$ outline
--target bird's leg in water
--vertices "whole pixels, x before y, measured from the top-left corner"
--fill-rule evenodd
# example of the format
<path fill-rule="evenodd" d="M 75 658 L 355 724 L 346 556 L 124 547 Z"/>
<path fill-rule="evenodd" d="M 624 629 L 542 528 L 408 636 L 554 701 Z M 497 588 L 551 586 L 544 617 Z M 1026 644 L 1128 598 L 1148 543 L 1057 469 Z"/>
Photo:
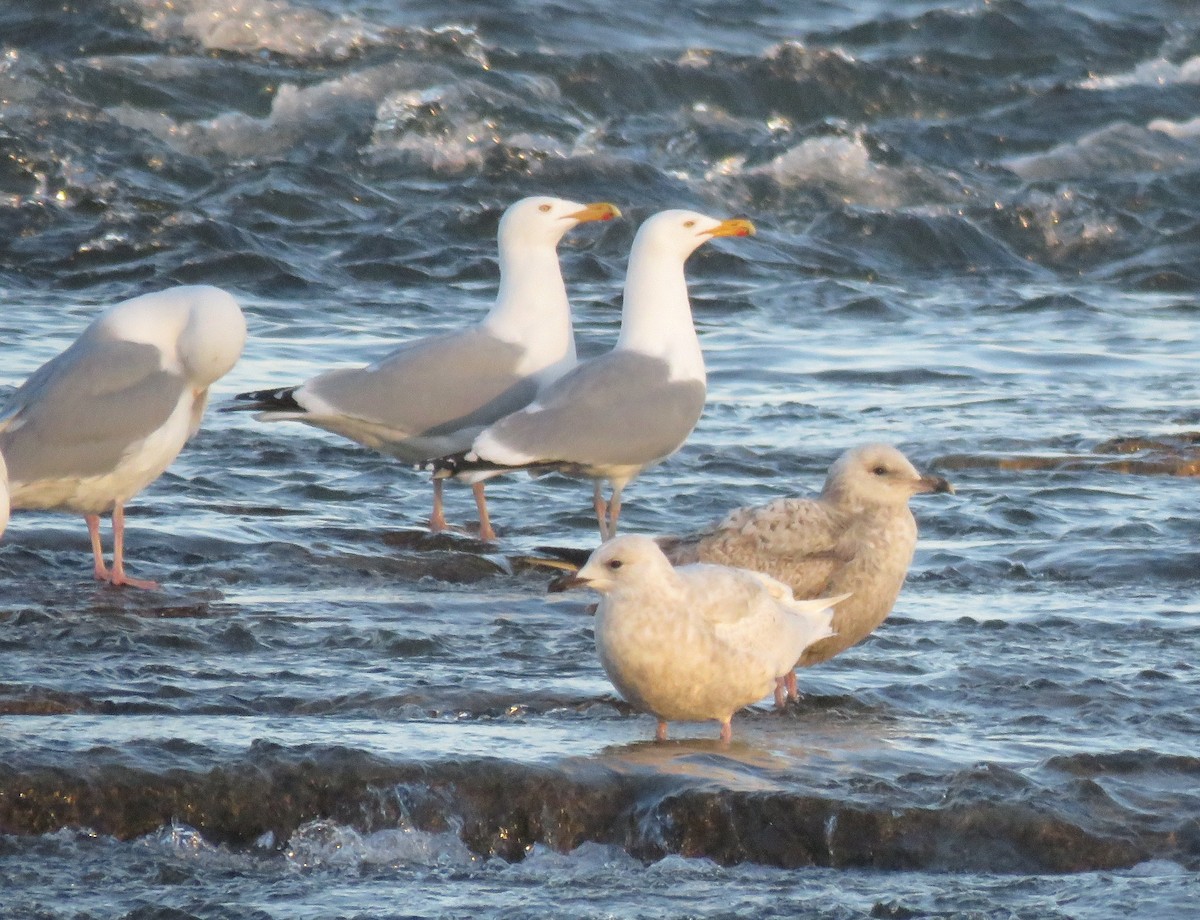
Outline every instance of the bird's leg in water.
<path fill-rule="evenodd" d="M 485 485 L 482 481 L 471 485 L 479 514 L 480 529 L 479 534 L 481 540 L 488 542 L 496 541 L 496 535 L 491 524 L 485 494 Z"/>
<path fill-rule="evenodd" d="M 112 514 L 112 523 L 114 550 L 113 563 L 108 580 L 114 586 L 127 585 L 143 589 L 153 589 L 158 587 L 157 583 L 153 581 L 133 578 L 126 575 L 124 567 L 124 517 L 123 506 L 118 503 L 114 508 Z"/>

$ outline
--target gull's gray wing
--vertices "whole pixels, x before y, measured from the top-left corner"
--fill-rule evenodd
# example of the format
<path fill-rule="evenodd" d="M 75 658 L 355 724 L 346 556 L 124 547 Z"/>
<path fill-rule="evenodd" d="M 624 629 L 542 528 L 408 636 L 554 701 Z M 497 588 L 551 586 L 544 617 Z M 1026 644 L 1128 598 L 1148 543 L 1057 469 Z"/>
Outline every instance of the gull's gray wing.
<path fill-rule="evenodd" d="M 461 431 L 469 431 L 471 436 L 496 420 L 527 405 L 536 396 L 537 380 L 518 371 L 524 348 L 499 339 L 478 326 L 412 342 L 367 367 L 331 370 L 310 380 L 297 390 L 294 398 L 309 412 L 302 420 L 333 430 L 373 447 L 410 456 L 414 461 L 436 455 L 426 452 L 421 444 L 427 438 L 445 452 L 469 446 L 470 438 L 456 448 L 441 442 Z"/>
<path fill-rule="evenodd" d="M 631 351 L 614 351 L 582 364 L 550 386 L 532 405 L 497 422 L 477 440 L 472 450 L 485 460 L 506 465 L 523 466 L 560 464 L 584 469 L 623 466 L 641 466 L 667 457 L 681 446 L 694 427 L 703 409 L 706 389 L 702 380 L 670 380 L 667 362 Z"/>
<path fill-rule="evenodd" d="M 154 346 L 85 334 L 70 347 L 37 370 L 13 395 L 0 413 L 0 452 L 4 453 L 12 483 L 44 478 L 100 475 L 113 469 L 128 448 L 142 440 L 164 424 L 178 404 L 187 384 L 181 377 L 162 368 L 162 353 Z"/>

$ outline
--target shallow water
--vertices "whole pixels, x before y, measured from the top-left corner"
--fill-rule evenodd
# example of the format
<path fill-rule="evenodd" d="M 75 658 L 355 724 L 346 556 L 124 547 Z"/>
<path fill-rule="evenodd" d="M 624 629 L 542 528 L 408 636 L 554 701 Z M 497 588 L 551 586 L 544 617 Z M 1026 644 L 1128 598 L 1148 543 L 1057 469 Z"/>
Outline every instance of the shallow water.
<path fill-rule="evenodd" d="M 547 597 L 547 574 L 521 562 L 540 546 L 594 543 L 588 486 L 554 477 L 498 483 L 489 490 L 501 543 L 422 534 L 430 496 L 424 477 L 325 433 L 211 412 L 200 436 L 129 512 L 131 570 L 166 586 L 145 594 L 94 585 L 82 520 L 18 513 L 0 545 L 0 901 L 5 916 L 51 918 L 562 916 L 1072 917 L 1183 916 L 1194 909 L 1199 862 L 1200 498 L 1197 491 L 1200 16 L 1184 4 L 992 2 L 670 4 L 425 3 L 141 0 L 0 9 L 0 386 L 11 387 L 69 342 L 102 305 L 174 283 L 219 283 L 239 296 L 252 332 L 243 360 L 213 396 L 299 381 L 330 365 L 368 362 L 404 339 L 479 317 L 495 289 L 495 220 L 506 203 L 531 192 L 617 201 L 627 219 L 578 229 L 560 247 L 584 355 L 612 344 L 625 257 L 637 223 L 663 206 L 750 216 L 760 235 L 705 246 L 687 266 L 710 381 L 706 414 L 684 450 L 627 490 L 622 529 L 659 534 L 697 529 L 737 504 L 816 490 L 831 460 L 851 443 L 885 439 L 954 481 L 959 493 L 914 500 L 923 535 L 896 613 L 870 641 L 801 676 L 802 702 L 782 715 L 764 705 L 739 715 L 727 749 L 709 725 L 680 725 L 667 745 L 652 744 L 653 722 L 616 699 L 595 658 L 584 597 Z M 448 487 L 450 519 L 470 522 L 469 492 Z"/>

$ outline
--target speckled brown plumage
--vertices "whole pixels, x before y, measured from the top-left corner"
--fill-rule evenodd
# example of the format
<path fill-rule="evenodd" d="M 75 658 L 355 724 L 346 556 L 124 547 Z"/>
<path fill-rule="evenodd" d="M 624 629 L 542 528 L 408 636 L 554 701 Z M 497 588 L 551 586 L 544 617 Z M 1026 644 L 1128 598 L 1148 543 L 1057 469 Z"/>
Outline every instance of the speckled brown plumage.
<path fill-rule="evenodd" d="M 896 602 L 915 549 L 918 528 L 908 505 L 909 498 L 917 493 L 953 491 L 941 477 L 922 476 L 899 450 L 886 445 L 869 444 L 846 451 L 831 467 L 821 495 L 814 498 L 780 498 L 759 507 L 735 509 L 711 529 L 689 537 L 659 540 L 674 565 L 701 562 L 738 566 L 762 572 L 790 585 L 797 599 L 849 593 L 851 597 L 837 606 L 833 621 L 835 635 L 810 645 L 797 663 L 805 667 L 825 661 L 864 639 L 884 621 Z"/>

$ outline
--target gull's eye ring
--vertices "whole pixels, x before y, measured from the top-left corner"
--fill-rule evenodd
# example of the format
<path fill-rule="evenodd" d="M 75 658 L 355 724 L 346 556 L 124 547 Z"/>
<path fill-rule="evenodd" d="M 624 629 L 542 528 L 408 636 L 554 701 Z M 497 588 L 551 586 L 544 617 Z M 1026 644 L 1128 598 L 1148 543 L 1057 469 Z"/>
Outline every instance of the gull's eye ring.
<path fill-rule="evenodd" d="M 549 203 L 545 203 L 539 206 L 539 211 L 544 213 L 548 213 L 551 209 L 551 205 Z"/>

